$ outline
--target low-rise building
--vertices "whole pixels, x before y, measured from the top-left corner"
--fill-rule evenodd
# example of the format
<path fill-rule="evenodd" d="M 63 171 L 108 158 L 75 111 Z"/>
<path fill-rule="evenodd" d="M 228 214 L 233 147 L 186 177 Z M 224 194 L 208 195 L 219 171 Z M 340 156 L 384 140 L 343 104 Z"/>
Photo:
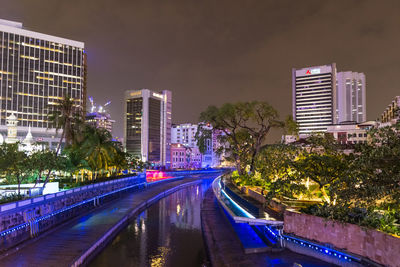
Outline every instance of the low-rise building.
<path fill-rule="evenodd" d="M 217 167 L 221 165 L 223 161 L 221 160 L 224 156 L 217 153 L 217 150 L 221 147 L 219 135 L 220 136 L 224 133 L 221 131 L 214 130 L 209 126 L 202 126 L 207 130 L 211 130 L 211 137 L 205 141 L 205 150 L 203 154 L 199 153 L 199 149 L 197 144 L 196 135 L 198 128 L 198 124 L 185 123 L 183 124 L 177 124 L 172 126 L 171 133 L 171 138 L 172 144 L 180 144 L 191 149 L 197 154 L 201 154 L 201 159 L 198 159 L 197 156 L 188 160 L 188 162 L 192 162 L 186 168 L 200 168 Z"/>
<path fill-rule="evenodd" d="M 299 138 L 297 135 L 282 135 L 281 140 L 282 143 L 284 144 L 288 144 L 296 142 Z"/>
<path fill-rule="evenodd" d="M 188 168 L 193 169 L 197 169 L 201 168 L 202 162 L 202 155 L 200 152 L 198 147 L 189 147 L 187 151 L 188 154 L 189 152 L 189 161 L 187 167 Z"/>
<path fill-rule="evenodd" d="M 202 160 L 202 155 L 197 147 L 189 147 L 182 144 L 178 144 L 176 143 L 171 145 L 171 167 L 174 169 L 196 169 L 201 168 Z"/>
<path fill-rule="evenodd" d="M 187 154 L 186 156 L 187 147 L 186 147 L 181 144 L 174 143 L 176 144 L 171 144 L 171 150 L 170 148 L 171 154 L 171 167 L 174 169 L 185 169 L 187 165 Z"/>
<path fill-rule="evenodd" d="M 362 123 L 348 122 L 344 122 L 340 124 L 333 125 L 327 126 L 327 133 L 332 134 L 339 144 L 353 144 L 366 143 L 368 140 L 368 133 L 367 135 L 368 130 L 377 125 L 377 123 L 373 121 L 370 121 Z"/>

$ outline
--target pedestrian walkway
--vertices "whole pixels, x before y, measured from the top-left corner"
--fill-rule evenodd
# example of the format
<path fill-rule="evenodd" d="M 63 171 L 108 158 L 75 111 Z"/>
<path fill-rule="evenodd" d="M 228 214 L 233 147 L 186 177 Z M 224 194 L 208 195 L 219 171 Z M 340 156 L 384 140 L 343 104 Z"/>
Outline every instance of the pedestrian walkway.
<path fill-rule="evenodd" d="M 198 175 L 191 178 L 185 178 L 181 180 L 167 181 L 154 185 L 142 191 L 135 192 L 125 196 L 93 211 L 83 216 L 79 217 L 64 225 L 53 232 L 38 239 L 22 247 L 16 252 L 2 259 L 0 266 L 10 266 L 14 267 L 21 266 L 55 266 L 60 267 L 65 266 L 69 266 L 93 244 L 102 237 L 105 233 L 133 210 L 144 202 L 150 200 L 161 193 L 183 184 L 198 181 L 203 178 L 212 177 L 216 177 L 216 174 L 212 175 Z"/>

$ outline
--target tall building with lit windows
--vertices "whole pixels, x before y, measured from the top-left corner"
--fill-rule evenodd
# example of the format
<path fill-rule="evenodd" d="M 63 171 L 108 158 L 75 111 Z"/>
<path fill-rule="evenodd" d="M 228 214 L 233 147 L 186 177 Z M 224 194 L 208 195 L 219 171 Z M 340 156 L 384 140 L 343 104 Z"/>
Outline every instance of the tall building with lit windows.
<path fill-rule="evenodd" d="M 126 151 L 135 155 L 144 161 L 147 161 L 156 165 L 161 166 L 170 167 L 171 161 L 170 148 L 171 144 L 172 100 L 172 95 L 170 91 L 166 90 L 159 92 L 154 92 L 146 89 L 140 90 L 131 90 L 125 91 L 124 124 L 124 143 Z"/>
<path fill-rule="evenodd" d="M 355 72 L 347 71 L 345 72 L 338 72 L 337 75 L 337 114 L 337 122 L 340 123 L 353 121 L 351 122 L 361 123 L 366 121 L 366 81 L 365 74 Z"/>
<path fill-rule="evenodd" d="M 22 23 L 4 20 L 0 20 L 0 133 L 4 135 L 6 131 L 6 118 L 13 114 L 18 118 L 18 137 L 25 137 L 30 125 L 34 140 L 44 143 L 51 147 L 56 147 L 58 140 L 56 133 L 48 119 L 48 115 L 65 95 L 72 97 L 76 110 L 84 115 L 86 96 L 86 71 L 84 43 L 28 30 L 23 28 Z"/>
<path fill-rule="evenodd" d="M 313 132 L 325 132 L 328 125 L 336 123 L 335 109 L 337 100 L 336 89 L 336 64 L 334 63 L 329 65 L 318 66 L 292 70 L 293 102 L 293 117 L 297 122 L 299 126 L 299 134 L 310 134 Z"/>
<path fill-rule="evenodd" d="M 336 62 L 328 65 L 316 66 L 292 70 L 293 112 L 293 117 L 297 122 L 299 126 L 299 135 L 307 135 L 316 132 L 326 132 L 327 126 L 351 121 L 356 123 L 360 123 L 366 121 L 366 91 L 365 74 L 349 71 L 337 73 Z"/>

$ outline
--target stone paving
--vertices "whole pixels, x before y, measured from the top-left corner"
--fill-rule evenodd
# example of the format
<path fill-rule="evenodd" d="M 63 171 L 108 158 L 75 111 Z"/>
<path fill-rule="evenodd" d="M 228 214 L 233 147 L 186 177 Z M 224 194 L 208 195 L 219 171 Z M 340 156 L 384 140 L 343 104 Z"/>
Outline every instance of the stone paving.
<path fill-rule="evenodd" d="M 72 262 L 84 252 L 113 226 L 121 220 L 126 215 L 142 203 L 167 190 L 182 184 L 194 181 L 202 177 L 197 176 L 196 178 L 186 178 L 176 181 L 166 181 L 150 187 L 145 190 L 133 193 L 112 202 L 83 216 L 77 218 L 57 229 L 53 232 L 37 239 L 22 247 L 14 253 L 0 260 L 0 266 L 10 266 L 14 267 L 21 266 L 47 266 L 45 267 L 55 266 L 59 267 L 66 266 L 70 266 Z"/>
<path fill-rule="evenodd" d="M 287 249 L 281 252 L 276 252 L 249 254 L 245 254 L 240 242 L 228 220 L 224 216 L 218 205 L 211 187 L 206 193 L 202 204 L 201 215 L 202 226 L 204 238 L 212 266 L 218 267 L 221 266 L 274 266 L 278 267 L 289 266 L 295 266 L 299 267 L 303 266 L 311 267 L 336 266 L 324 262 L 317 259 L 305 256 L 292 252 Z"/>

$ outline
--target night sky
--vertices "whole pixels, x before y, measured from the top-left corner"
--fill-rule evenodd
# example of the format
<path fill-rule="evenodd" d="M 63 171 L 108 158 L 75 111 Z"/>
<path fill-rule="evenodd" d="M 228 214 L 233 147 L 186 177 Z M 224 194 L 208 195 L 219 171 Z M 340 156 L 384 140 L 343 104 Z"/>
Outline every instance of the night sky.
<path fill-rule="evenodd" d="M 110 114 L 116 121 L 114 136 L 122 136 L 123 120 L 123 90 L 147 88 L 153 90 L 169 89 L 173 94 L 173 123 L 197 122 L 199 114 L 209 105 L 220 105 L 226 102 L 253 100 L 267 101 L 277 108 L 282 118 L 291 112 L 291 69 L 336 62 L 338 71 L 356 71 L 365 73 L 367 82 L 367 119 L 376 119 L 396 95 L 400 95 L 400 0 L 342 1 L 295 1 L 252 1 L 248 0 L 238 1 L 175 1 L 87 0 L 83 1 L 29 0 L 0 0 L 0 18 L 22 22 L 27 29 L 84 42 L 88 56 L 88 95 L 93 96 L 99 105 L 111 100 Z M 274 133 L 273 139 L 277 138 L 278 133 Z"/>

